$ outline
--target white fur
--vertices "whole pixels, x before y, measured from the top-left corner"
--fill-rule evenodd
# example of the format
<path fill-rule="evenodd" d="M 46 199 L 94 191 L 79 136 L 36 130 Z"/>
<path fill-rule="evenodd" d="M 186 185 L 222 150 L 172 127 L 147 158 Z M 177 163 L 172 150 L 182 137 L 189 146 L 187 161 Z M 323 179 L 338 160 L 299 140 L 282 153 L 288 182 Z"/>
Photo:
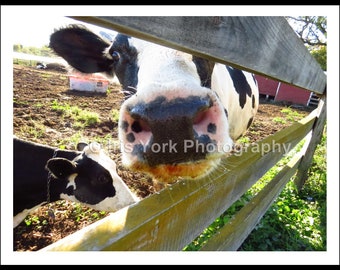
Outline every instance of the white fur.
<path fill-rule="evenodd" d="M 244 108 L 241 108 L 239 104 L 239 97 L 235 89 L 231 78 L 225 66 L 221 64 L 216 63 L 213 72 L 212 77 L 212 81 L 211 85 L 213 90 L 217 93 L 222 103 L 227 110 L 228 114 L 228 118 L 230 130 L 230 134 L 231 138 L 236 139 L 243 134 L 246 129 L 249 119 L 255 115 L 258 107 L 258 90 L 255 84 L 251 74 L 246 72 L 244 73 L 251 88 L 253 94 L 256 98 L 255 108 L 252 108 L 252 98 L 247 96 L 247 100 Z"/>

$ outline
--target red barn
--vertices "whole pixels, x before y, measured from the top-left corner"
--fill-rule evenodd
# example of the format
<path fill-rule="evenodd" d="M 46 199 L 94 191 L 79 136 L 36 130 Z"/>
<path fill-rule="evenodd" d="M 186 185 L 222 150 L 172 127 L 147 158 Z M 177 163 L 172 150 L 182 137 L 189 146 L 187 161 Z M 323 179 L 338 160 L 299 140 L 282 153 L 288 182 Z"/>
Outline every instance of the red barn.
<path fill-rule="evenodd" d="M 290 85 L 280 82 L 258 75 L 255 76 L 258 82 L 260 95 L 264 95 L 268 98 L 272 98 L 275 101 L 285 101 L 306 106 L 316 106 L 318 103 L 318 97 L 312 92 Z"/>

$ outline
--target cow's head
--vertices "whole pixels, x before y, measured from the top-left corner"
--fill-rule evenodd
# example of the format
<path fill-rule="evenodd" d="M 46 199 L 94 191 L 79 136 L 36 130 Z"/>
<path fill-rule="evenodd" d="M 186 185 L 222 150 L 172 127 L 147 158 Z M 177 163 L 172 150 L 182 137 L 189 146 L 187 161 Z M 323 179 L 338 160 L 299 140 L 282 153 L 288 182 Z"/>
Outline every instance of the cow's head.
<path fill-rule="evenodd" d="M 116 211 L 126 206 L 134 203 L 138 201 L 137 197 L 132 193 L 116 172 L 116 163 L 106 155 L 104 151 L 98 143 L 94 142 L 88 145 L 84 143 L 78 145 L 78 151 L 82 151 L 72 160 L 62 157 L 55 157 L 48 160 L 45 168 L 52 174 L 54 183 L 51 183 L 51 193 L 54 194 L 53 185 L 61 184 L 66 181 L 66 188 L 61 189 L 62 193 L 57 195 L 61 198 L 81 203 L 95 209 L 103 211 Z"/>
<path fill-rule="evenodd" d="M 119 129 L 119 136 L 121 143 L 123 164 L 130 168 L 150 173 L 158 180 L 166 182 L 171 182 L 180 177 L 195 179 L 209 173 L 219 161 L 222 155 L 231 150 L 233 143 L 229 133 L 228 113 L 215 91 L 210 90 L 211 80 L 214 67 L 214 63 L 188 54 L 124 35 L 118 34 L 110 44 L 84 27 L 72 25 L 66 28 L 55 31 L 50 37 L 50 47 L 76 69 L 85 73 L 103 72 L 110 76 L 116 75 L 122 85 L 126 99 L 120 110 Z"/>

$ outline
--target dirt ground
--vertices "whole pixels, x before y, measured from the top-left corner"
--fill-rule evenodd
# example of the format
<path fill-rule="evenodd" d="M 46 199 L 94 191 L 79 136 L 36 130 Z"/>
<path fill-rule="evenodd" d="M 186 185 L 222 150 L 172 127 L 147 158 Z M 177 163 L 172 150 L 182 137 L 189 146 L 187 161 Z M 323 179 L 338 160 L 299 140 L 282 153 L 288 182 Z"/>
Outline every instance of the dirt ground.
<path fill-rule="evenodd" d="M 112 114 L 112 109 L 119 109 L 120 105 L 123 100 L 123 95 L 118 84 L 113 83 L 109 85 L 109 92 L 105 94 L 85 93 L 69 89 L 69 81 L 66 71 L 52 69 L 40 70 L 33 67 L 26 67 L 14 64 L 13 77 L 13 127 L 14 133 L 17 137 L 40 143 L 58 147 L 62 144 L 68 149 L 75 149 L 75 143 L 66 139 L 81 133 L 81 138 L 90 141 L 94 138 L 103 138 L 109 135 L 113 138 L 117 138 L 117 123 Z M 18 226 L 13 231 L 14 235 L 13 246 L 13 251 L 35 251 L 53 243 L 78 230 L 106 216 L 109 213 L 92 210 L 81 205 L 61 200 L 41 207 L 30 215 Z M 291 124 L 291 122 L 274 122 L 272 118 L 287 116 L 280 110 L 292 104 L 275 103 L 261 99 L 258 113 L 252 126 L 245 135 L 253 142 L 257 141 Z M 121 164 L 119 151 L 112 151 L 108 154 L 117 162 L 118 173 L 127 184 L 140 198 L 144 198 L 155 192 L 152 179 L 145 175 L 127 170 Z M 99 113 L 100 123 L 81 129 L 74 126 L 71 119 L 63 118 L 56 111 L 52 110 L 51 104 L 56 101 L 60 104 L 68 104 L 89 111 Z M 300 106 L 290 106 L 302 116 L 307 115 L 312 109 Z M 49 207 L 53 209 L 55 217 L 51 219 L 47 214 Z"/>

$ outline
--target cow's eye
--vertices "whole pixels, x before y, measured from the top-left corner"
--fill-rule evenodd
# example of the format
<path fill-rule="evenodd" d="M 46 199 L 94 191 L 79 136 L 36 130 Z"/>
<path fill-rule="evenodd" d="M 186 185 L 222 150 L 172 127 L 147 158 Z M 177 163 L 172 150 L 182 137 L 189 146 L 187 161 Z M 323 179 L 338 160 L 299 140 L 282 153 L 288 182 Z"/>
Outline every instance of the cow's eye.
<path fill-rule="evenodd" d="M 111 55 L 114 61 L 119 61 L 120 57 L 120 55 L 117 51 L 113 51 Z"/>

